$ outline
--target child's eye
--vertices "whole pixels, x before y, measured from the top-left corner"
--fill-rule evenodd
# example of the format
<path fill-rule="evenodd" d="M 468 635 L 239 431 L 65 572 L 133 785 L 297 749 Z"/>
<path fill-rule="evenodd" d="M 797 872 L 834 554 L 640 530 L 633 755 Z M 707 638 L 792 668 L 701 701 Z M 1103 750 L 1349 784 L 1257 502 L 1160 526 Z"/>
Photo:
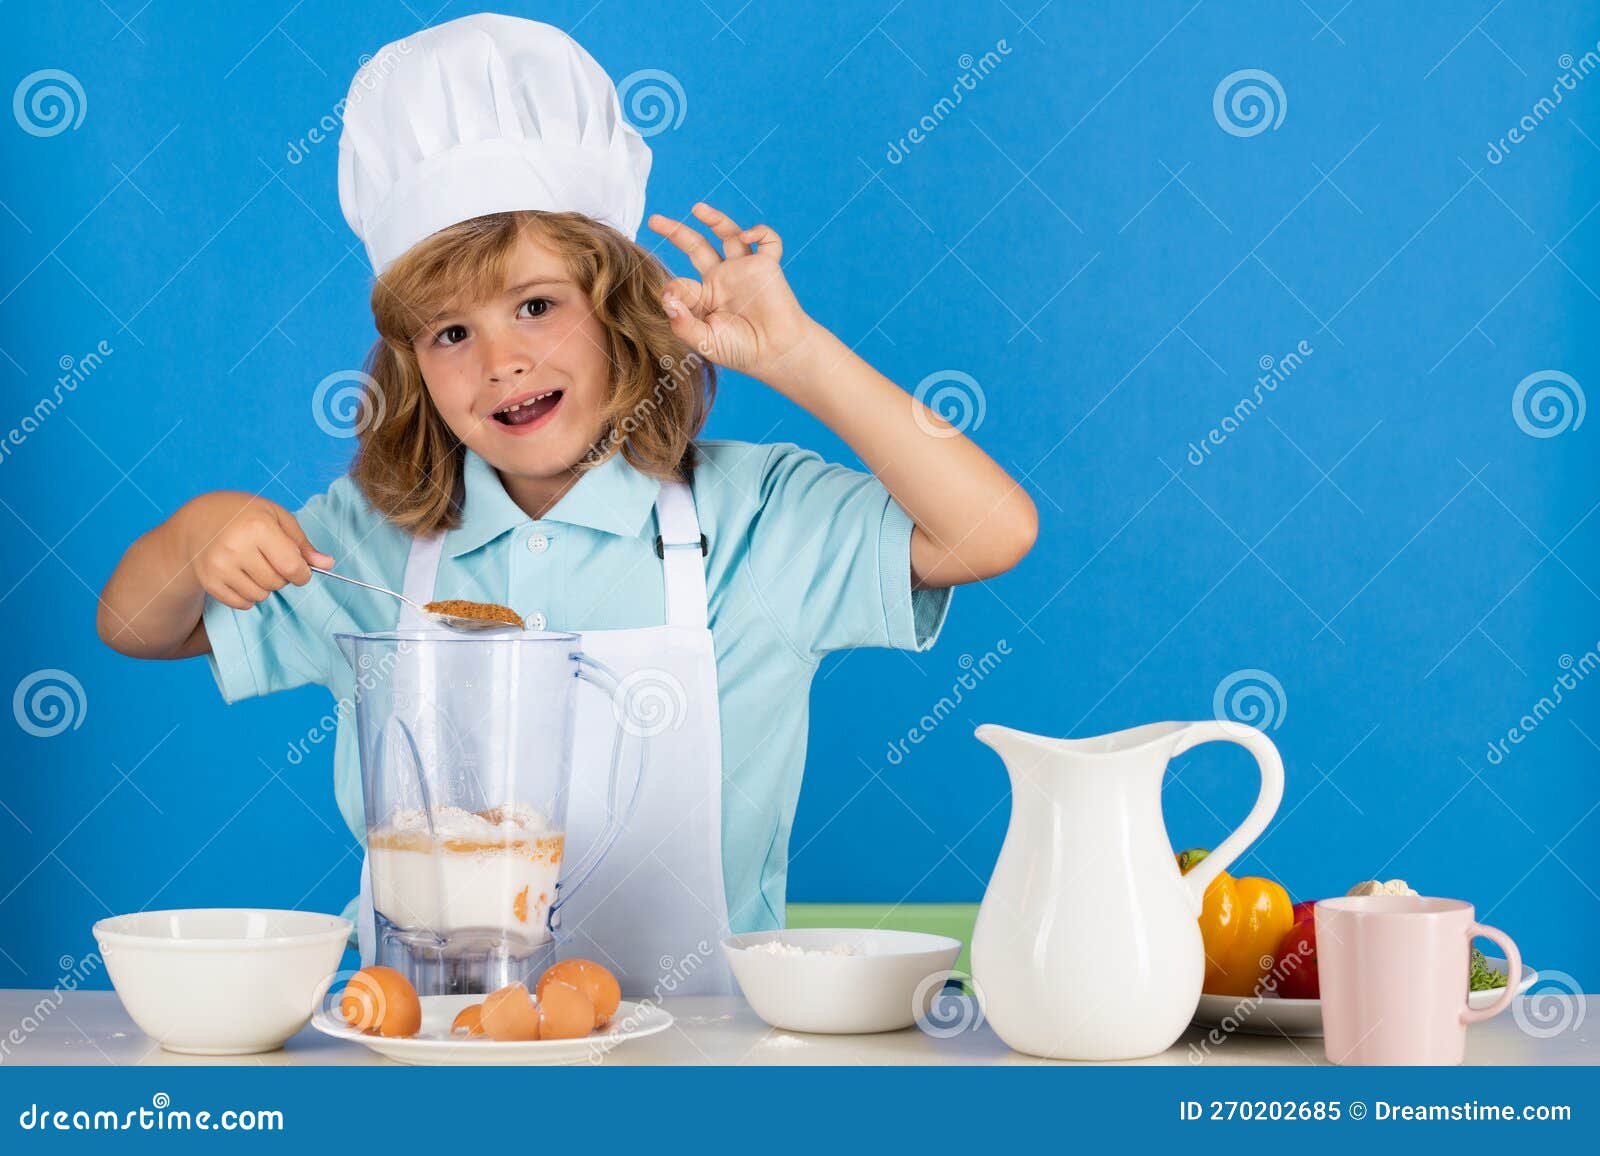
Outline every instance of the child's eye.
<path fill-rule="evenodd" d="M 449 347 L 466 339 L 467 333 L 465 325 L 455 324 L 442 329 L 434 338 L 434 343 L 440 346 Z M 523 310 L 531 310 L 527 315 L 533 318 L 541 317 L 554 307 L 554 302 L 547 298 L 540 297 L 526 300 L 519 306 L 518 315 L 523 316 Z"/>

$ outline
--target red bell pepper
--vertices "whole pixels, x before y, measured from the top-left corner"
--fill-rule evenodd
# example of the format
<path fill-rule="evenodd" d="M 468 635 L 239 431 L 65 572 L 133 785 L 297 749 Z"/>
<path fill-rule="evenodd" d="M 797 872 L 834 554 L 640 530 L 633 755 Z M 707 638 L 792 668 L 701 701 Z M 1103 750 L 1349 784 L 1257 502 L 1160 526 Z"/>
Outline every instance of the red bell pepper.
<path fill-rule="evenodd" d="M 1277 949 L 1270 974 L 1276 982 L 1276 994 L 1281 998 L 1319 999 L 1319 983 L 1314 915 L 1314 900 L 1295 905 L 1293 913 L 1296 921 L 1284 936 Z"/>

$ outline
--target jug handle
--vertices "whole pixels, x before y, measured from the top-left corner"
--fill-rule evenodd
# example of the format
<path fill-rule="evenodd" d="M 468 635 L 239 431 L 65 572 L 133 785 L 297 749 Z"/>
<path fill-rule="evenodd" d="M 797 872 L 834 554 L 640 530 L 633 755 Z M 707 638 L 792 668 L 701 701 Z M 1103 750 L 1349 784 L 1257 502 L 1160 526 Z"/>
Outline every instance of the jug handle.
<path fill-rule="evenodd" d="M 599 835 L 571 871 L 570 877 L 557 881 L 557 899 L 550 906 L 548 922 L 552 932 L 558 928 L 560 910 L 604 858 L 630 816 L 638 797 L 643 775 L 645 735 L 638 735 L 638 754 L 632 788 L 625 803 L 619 799 L 620 772 L 627 731 L 621 720 L 624 716 L 616 711 L 620 684 L 614 672 L 607 666 L 579 652 L 576 656 L 576 677 L 604 693 L 612 704 L 618 721 L 612 745 L 607 784 L 607 809 L 606 818 Z"/>
<path fill-rule="evenodd" d="M 1196 910 L 1200 909 L 1206 889 L 1263 831 L 1279 806 L 1284 787 L 1283 764 L 1278 750 L 1265 733 L 1254 727 L 1230 721 L 1206 721 L 1193 723 L 1180 733 L 1170 755 L 1175 756 L 1204 743 L 1216 741 L 1232 742 L 1244 747 L 1255 757 L 1260 771 L 1261 785 L 1256 802 L 1242 823 L 1221 843 L 1183 877 L 1183 882 L 1190 888 Z"/>

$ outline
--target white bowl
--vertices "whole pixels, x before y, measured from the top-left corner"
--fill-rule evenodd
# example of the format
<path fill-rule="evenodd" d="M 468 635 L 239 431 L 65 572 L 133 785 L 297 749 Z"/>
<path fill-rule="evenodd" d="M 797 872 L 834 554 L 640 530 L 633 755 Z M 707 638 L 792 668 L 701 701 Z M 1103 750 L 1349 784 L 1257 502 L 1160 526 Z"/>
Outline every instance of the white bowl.
<path fill-rule="evenodd" d="M 774 1028 L 807 1033 L 854 1034 L 894 1031 L 926 1018 L 962 948 L 961 940 L 932 934 L 891 930 L 833 929 L 797 929 L 732 935 L 721 946 L 745 997 L 755 1013 Z M 856 949 L 853 955 L 774 955 L 745 949 L 774 940 L 816 952 L 844 944 Z"/>
<path fill-rule="evenodd" d="M 275 1050 L 307 1023 L 337 969 L 353 924 L 343 918 L 311 912 L 244 908 L 143 911 L 100 920 L 92 927 L 108 974 L 127 1012 L 140 1029 L 169 1051 L 208 1055 L 235 1055 Z"/>

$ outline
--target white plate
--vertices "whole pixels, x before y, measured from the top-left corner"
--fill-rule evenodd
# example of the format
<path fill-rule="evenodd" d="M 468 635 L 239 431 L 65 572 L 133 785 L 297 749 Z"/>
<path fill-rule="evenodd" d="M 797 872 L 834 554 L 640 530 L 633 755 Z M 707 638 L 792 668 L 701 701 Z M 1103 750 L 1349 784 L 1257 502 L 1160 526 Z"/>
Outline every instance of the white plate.
<path fill-rule="evenodd" d="M 1261 998 L 1202 994 L 1192 1022 L 1198 1026 L 1238 1032 L 1244 1034 L 1320 1038 L 1323 1034 L 1320 999 Z M 1491 1005 L 1501 994 L 1501 989 L 1468 992 L 1468 1003 L 1471 1008 L 1482 1009 Z M 1524 966 L 1519 992 L 1525 992 L 1537 981 L 1538 973 Z M 1505 960 L 1489 959 L 1487 964 L 1495 970 L 1506 971 Z"/>
<path fill-rule="evenodd" d="M 517 1042 L 450 1036 L 450 1026 L 460 1009 L 483 1001 L 483 995 L 422 996 L 422 1026 L 417 1036 L 410 1038 L 389 1038 L 363 1033 L 349 1026 L 334 1009 L 320 1008 L 312 1018 L 312 1025 L 326 1035 L 362 1045 L 397 1062 L 409 1064 L 454 1065 L 556 1065 L 601 1062 L 608 1051 L 622 1043 L 657 1033 L 672 1025 L 673 1016 L 656 1005 L 623 1000 L 606 1028 L 579 1039 Z"/>

